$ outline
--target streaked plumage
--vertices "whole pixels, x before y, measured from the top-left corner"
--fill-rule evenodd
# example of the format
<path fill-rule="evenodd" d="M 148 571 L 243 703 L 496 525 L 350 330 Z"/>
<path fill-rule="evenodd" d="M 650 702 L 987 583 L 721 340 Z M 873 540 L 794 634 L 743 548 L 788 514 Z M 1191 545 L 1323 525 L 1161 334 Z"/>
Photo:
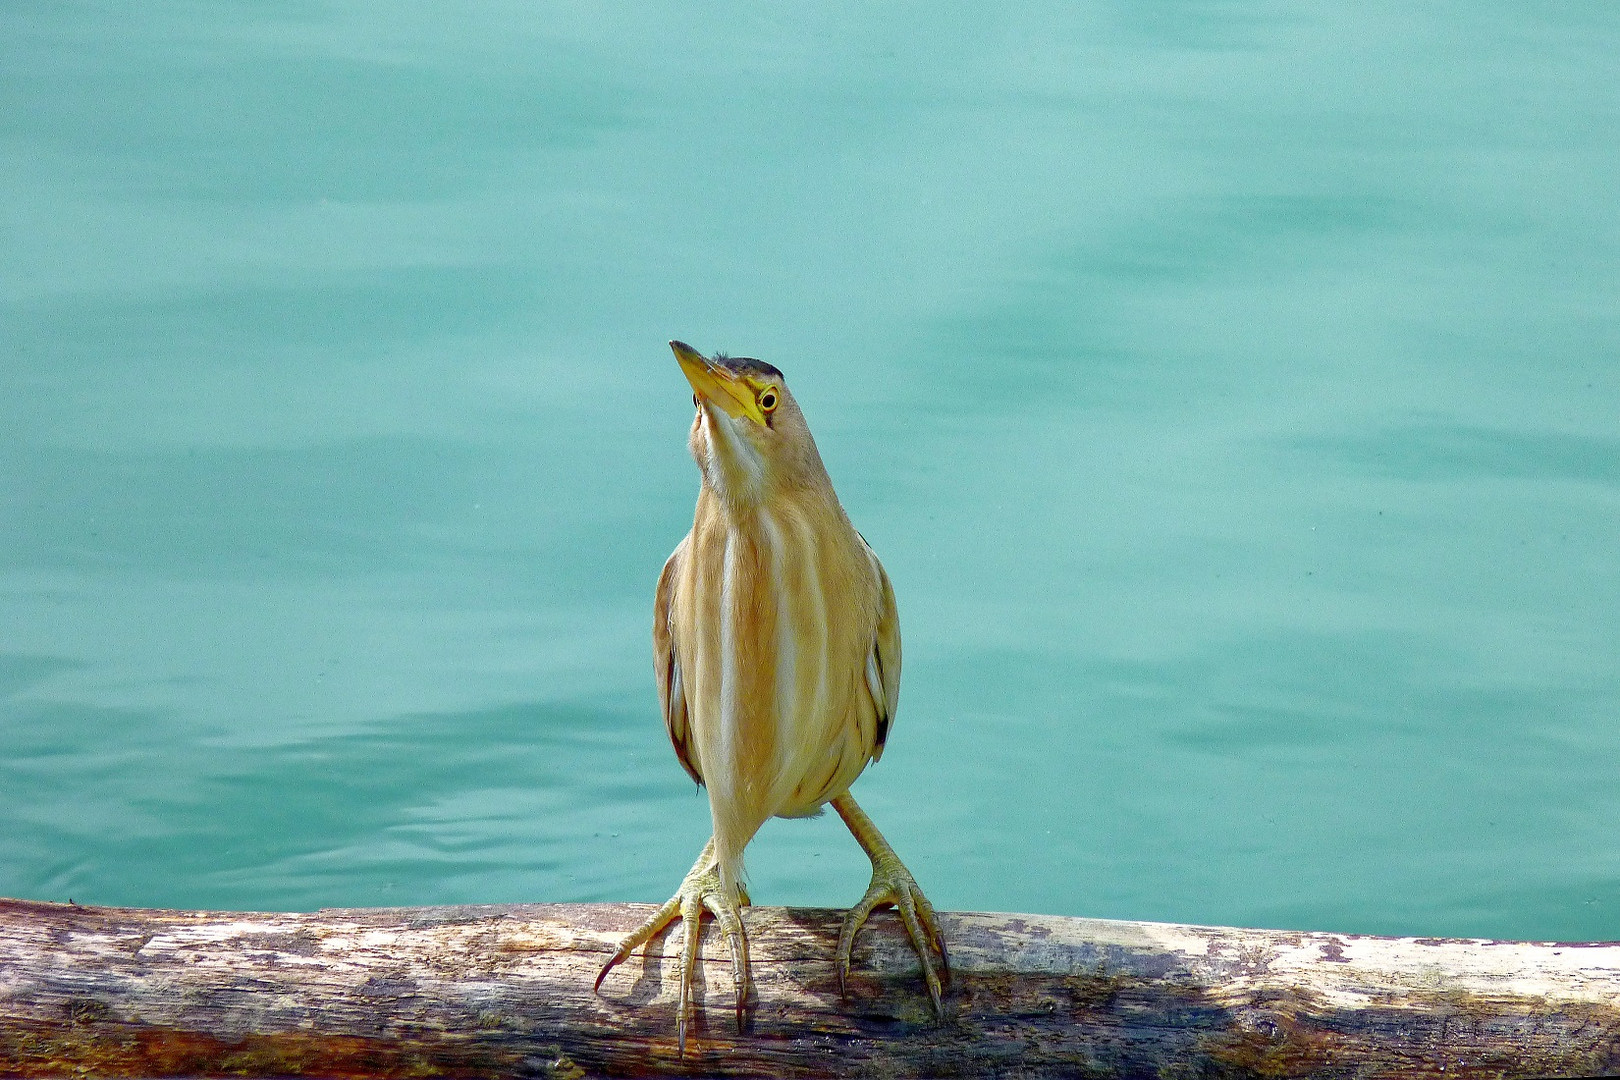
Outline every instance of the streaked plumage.
<path fill-rule="evenodd" d="M 898 694 L 901 644 L 892 590 L 880 564 L 837 506 L 823 472 L 819 482 L 826 489 L 785 493 L 770 505 L 728 504 L 707 484 L 699 497 L 693 530 L 669 558 L 659 582 L 654 624 L 655 661 L 666 723 L 680 761 L 710 792 L 721 878 L 731 887 L 739 881 L 743 848 L 768 817 L 811 815 L 853 783 L 868 761 L 880 756 Z M 693 430 L 695 447 L 704 438 L 702 416 Z M 737 657 L 773 657 L 772 663 L 750 664 Z M 828 612 L 828 594 L 841 598 L 838 612 Z"/>
<path fill-rule="evenodd" d="M 732 947 L 740 1023 L 747 984 L 746 938 L 736 908 L 748 901 L 742 885 L 742 854 L 747 844 L 770 816 L 811 816 L 831 801 L 875 863 L 873 885 L 847 921 L 837 956 L 842 979 L 855 930 L 877 903 L 899 904 L 937 1007 L 940 989 L 928 949 L 945 950 L 931 909 L 896 856 L 846 792 L 868 762 L 881 756 L 897 704 L 901 663 L 900 635 L 893 591 L 881 564 L 840 506 L 808 428 L 778 369 L 754 359 L 704 358 L 679 342 L 671 342 L 698 405 L 689 444 L 702 478 L 692 530 L 668 559 L 655 590 L 654 658 L 661 709 L 678 758 L 691 776 L 708 789 L 714 835 L 676 897 L 630 937 L 602 969 L 602 975 L 680 913 L 686 922 L 679 1029 L 684 1044 L 698 918 L 705 907 L 717 915 Z"/>

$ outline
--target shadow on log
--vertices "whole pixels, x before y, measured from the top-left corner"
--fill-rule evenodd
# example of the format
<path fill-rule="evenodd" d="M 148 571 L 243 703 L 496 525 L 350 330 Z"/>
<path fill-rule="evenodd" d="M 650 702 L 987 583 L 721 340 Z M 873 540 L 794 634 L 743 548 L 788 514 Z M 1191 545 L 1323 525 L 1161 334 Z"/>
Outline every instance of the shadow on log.
<path fill-rule="evenodd" d="M 751 1028 L 735 1032 L 725 954 L 706 924 L 697 1022 L 684 1059 L 676 1055 L 674 1009 L 678 935 L 660 937 L 590 993 L 596 971 L 619 937 L 652 910 L 644 905 L 529 905 L 321 911 L 313 914 L 181 912 L 0 901 L 0 1074 L 28 1076 L 722 1076 L 1268 1077 L 1587 1077 L 1620 1071 L 1620 944 L 1549 944 L 1301 933 L 981 913 L 940 913 L 955 971 L 944 1022 L 933 1021 L 915 958 L 892 913 L 876 914 L 858 943 L 848 1001 L 839 1001 L 832 961 L 841 911 L 748 908 L 755 980 Z"/>

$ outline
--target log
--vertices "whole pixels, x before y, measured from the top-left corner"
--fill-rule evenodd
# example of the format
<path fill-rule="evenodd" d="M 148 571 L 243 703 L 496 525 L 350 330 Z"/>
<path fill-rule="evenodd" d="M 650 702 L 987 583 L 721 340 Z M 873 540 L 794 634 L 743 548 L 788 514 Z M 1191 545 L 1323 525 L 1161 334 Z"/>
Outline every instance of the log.
<path fill-rule="evenodd" d="M 1254 930 L 991 913 L 940 913 L 954 971 L 943 1022 L 934 1019 L 910 948 L 892 912 L 878 912 L 859 939 L 848 999 L 840 1001 L 831 960 L 842 912 L 810 909 L 748 908 L 755 986 L 749 1030 L 736 1033 L 724 949 L 706 921 L 696 1023 L 683 1058 L 676 1055 L 674 1012 L 679 934 L 666 934 L 614 972 L 596 996 L 591 981 L 618 938 L 653 909 L 639 904 L 523 905 L 241 913 L 123 909 L 0 900 L 0 1074 L 23 1076 L 637 1076 L 1358 1077 L 1576 1077 L 1620 1071 L 1620 943 L 1532 943 Z"/>

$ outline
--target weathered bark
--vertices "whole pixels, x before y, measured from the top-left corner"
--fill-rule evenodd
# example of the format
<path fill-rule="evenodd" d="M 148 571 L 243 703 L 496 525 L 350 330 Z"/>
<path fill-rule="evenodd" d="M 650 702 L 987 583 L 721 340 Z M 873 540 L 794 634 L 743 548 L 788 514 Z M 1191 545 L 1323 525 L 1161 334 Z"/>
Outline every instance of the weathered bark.
<path fill-rule="evenodd" d="M 610 976 L 599 997 L 590 991 L 597 968 L 618 937 L 651 911 L 641 905 L 529 905 L 254 914 L 113 909 L 0 900 L 0 1072 L 10 1075 L 487 1076 L 701 1075 L 705 1076 L 1564 1077 L 1620 1072 L 1620 944 L 1541 944 L 1261 931 L 1001 914 L 941 913 L 954 975 L 945 1022 L 933 1021 L 914 957 L 891 913 L 878 913 L 858 943 L 848 1001 L 839 1001 L 831 960 L 841 912 L 757 907 L 746 912 L 756 982 L 750 1031 L 736 1034 L 723 948 L 706 927 L 696 1027 L 683 1060 L 676 1056 L 673 1010 L 679 934 L 665 935 Z"/>

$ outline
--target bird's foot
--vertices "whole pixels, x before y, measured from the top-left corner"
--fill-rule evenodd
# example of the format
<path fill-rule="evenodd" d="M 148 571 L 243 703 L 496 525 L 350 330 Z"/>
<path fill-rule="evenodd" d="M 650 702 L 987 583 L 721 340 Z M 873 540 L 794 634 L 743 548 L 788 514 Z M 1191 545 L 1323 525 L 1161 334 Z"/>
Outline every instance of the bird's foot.
<path fill-rule="evenodd" d="M 737 898 L 730 897 L 721 885 L 718 869 L 707 847 L 672 898 L 650 918 L 627 936 L 599 971 L 594 989 L 598 991 L 606 975 L 640 946 L 655 937 L 678 916 L 683 922 L 677 1030 L 679 1054 L 684 1055 L 685 1036 L 694 1008 L 692 987 L 698 958 L 702 915 L 705 909 L 714 916 L 726 939 L 732 963 L 732 974 L 736 998 L 736 1017 L 739 1034 L 743 1031 L 745 1011 L 750 985 L 748 942 L 739 909 L 750 902 L 745 891 Z"/>
<path fill-rule="evenodd" d="M 871 883 L 862 900 L 848 912 L 843 923 L 835 956 L 840 995 L 844 996 L 855 937 L 873 910 L 882 905 L 894 905 L 902 919 L 913 947 L 919 956 L 923 973 L 936 1015 L 944 1017 L 941 976 L 949 980 L 949 962 L 945 942 L 933 908 L 918 886 L 910 873 L 891 850 L 872 853 L 873 871 Z M 934 968 L 937 951 L 938 972 Z"/>

